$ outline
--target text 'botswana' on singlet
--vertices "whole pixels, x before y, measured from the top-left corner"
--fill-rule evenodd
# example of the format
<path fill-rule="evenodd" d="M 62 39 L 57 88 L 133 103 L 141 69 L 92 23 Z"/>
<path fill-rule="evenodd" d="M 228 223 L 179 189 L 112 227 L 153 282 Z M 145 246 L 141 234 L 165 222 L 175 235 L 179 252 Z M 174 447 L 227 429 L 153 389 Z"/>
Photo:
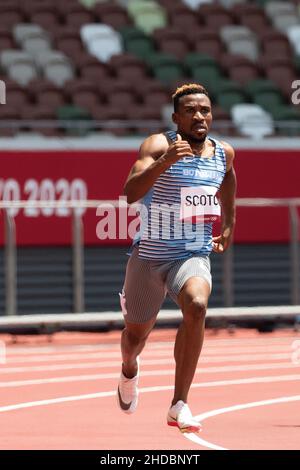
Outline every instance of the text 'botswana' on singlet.
<path fill-rule="evenodd" d="M 212 223 L 220 217 L 220 206 L 215 194 L 220 187 L 226 172 L 226 157 L 224 147 L 215 139 L 208 137 L 215 145 L 214 157 L 206 158 L 195 156 L 188 156 L 180 159 L 160 175 L 153 186 L 141 200 L 141 227 L 132 244 L 139 243 L 139 258 L 155 260 L 167 260 L 187 258 L 194 255 L 209 255 L 212 249 Z M 169 142 L 175 142 L 177 137 L 175 131 L 169 131 L 165 133 Z"/>

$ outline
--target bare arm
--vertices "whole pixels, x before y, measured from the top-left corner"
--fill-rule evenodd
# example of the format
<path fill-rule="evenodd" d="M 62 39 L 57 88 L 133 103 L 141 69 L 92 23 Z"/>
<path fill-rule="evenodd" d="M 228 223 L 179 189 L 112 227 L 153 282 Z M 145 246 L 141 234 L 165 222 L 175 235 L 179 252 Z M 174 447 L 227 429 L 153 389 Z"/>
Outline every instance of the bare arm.
<path fill-rule="evenodd" d="M 139 156 L 132 168 L 127 178 L 124 188 L 124 193 L 127 197 L 127 200 L 129 204 L 138 200 L 144 196 L 150 189 L 161 174 L 180 158 L 186 155 L 192 155 L 192 150 L 187 142 L 179 140 L 169 146 L 165 136 L 162 134 L 156 134 L 147 138 L 140 147 Z"/>
<path fill-rule="evenodd" d="M 235 223 L 236 213 L 235 206 L 236 184 L 236 174 L 233 166 L 234 154 L 234 150 L 229 144 L 222 142 L 226 152 L 227 170 L 219 192 L 222 209 L 222 220 L 221 235 L 213 238 L 213 249 L 217 252 L 223 252 L 229 247 L 232 240 Z"/>

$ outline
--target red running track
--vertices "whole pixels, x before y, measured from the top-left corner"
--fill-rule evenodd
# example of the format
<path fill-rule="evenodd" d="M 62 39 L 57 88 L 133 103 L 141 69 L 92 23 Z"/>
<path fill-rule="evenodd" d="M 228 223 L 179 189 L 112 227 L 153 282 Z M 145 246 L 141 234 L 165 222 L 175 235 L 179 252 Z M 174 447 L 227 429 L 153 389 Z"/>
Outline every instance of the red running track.
<path fill-rule="evenodd" d="M 166 426 L 166 415 L 172 395 L 174 372 L 173 347 L 176 330 L 154 330 L 141 357 L 141 372 L 139 406 L 134 415 L 124 415 L 116 406 L 115 392 L 120 370 L 119 332 L 99 334 L 80 334 L 60 333 L 53 336 L 51 344 L 41 337 L 30 338 L 19 337 L 17 344 L 12 344 L 9 337 L 0 336 L 0 340 L 6 342 L 7 359 L 5 364 L 0 364 L 0 449 L 93 449 L 102 450 L 124 449 L 193 450 L 216 449 L 299 449 L 300 406 L 300 334 L 290 331 L 280 331 L 270 334 L 259 334 L 250 330 L 240 330 L 231 335 L 225 331 L 216 333 L 207 330 L 205 343 L 191 391 L 189 402 L 193 414 L 199 416 L 203 424 L 203 431 L 199 434 L 182 435 L 177 429 Z"/>

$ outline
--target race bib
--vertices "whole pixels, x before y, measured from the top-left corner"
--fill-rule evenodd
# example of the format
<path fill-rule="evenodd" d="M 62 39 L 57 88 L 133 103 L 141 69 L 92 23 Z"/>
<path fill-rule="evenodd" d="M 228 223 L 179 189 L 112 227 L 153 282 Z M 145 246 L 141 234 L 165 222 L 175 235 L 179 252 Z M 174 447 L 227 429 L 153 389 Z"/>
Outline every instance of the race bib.
<path fill-rule="evenodd" d="M 221 214 L 221 208 L 216 195 L 218 189 L 216 187 L 206 186 L 200 186 L 196 187 L 185 187 L 181 188 L 180 220 L 186 221 L 190 221 L 194 223 L 201 222 L 214 222 L 220 218 Z"/>

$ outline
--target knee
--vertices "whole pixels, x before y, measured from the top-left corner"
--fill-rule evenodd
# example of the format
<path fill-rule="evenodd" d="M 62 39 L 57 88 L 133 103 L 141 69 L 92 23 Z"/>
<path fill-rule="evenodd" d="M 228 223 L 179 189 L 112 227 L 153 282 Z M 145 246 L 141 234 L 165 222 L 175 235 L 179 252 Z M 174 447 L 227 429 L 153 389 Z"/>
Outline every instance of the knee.
<path fill-rule="evenodd" d="M 141 332 L 131 331 L 127 329 L 125 329 L 124 332 L 126 332 L 127 339 L 131 346 L 137 346 L 144 342 L 147 338 L 149 334 L 148 332 Z"/>
<path fill-rule="evenodd" d="M 199 297 L 195 297 L 193 298 L 188 300 L 185 304 L 184 313 L 183 311 L 184 316 L 184 320 L 185 322 L 194 324 L 195 323 L 204 322 L 206 313 L 206 309 L 207 307 L 205 302 Z"/>

